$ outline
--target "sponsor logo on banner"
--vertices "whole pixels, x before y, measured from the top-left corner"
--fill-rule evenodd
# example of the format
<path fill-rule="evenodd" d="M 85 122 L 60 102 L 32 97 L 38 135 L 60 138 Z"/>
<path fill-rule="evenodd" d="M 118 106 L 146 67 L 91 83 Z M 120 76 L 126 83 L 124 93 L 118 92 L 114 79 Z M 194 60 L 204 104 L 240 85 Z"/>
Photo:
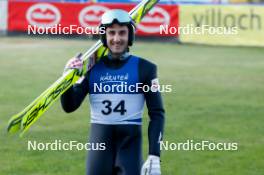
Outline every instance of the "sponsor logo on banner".
<path fill-rule="evenodd" d="M 97 5 L 94 5 L 86 7 L 84 9 L 83 8 L 79 14 L 79 21 L 82 27 L 98 27 L 98 24 L 99 26 L 101 20 L 101 16 L 108 10 L 110 10 L 106 7 Z"/>
<path fill-rule="evenodd" d="M 156 33 L 160 31 L 160 25 L 169 25 L 170 23 L 170 16 L 168 12 L 167 11 L 160 7 L 154 7 L 143 19 L 141 23 L 137 25 L 138 29 L 139 29 L 144 32 L 149 33 Z"/>
<path fill-rule="evenodd" d="M 59 23 L 61 19 L 61 14 L 57 7 L 54 6 L 54 5 L 46 3 L 40 3 L 33 5 L 27 10 L 26 14 L 26 18 L 29 24 L 34 25 L 40 27 L 51 27 Z"/>

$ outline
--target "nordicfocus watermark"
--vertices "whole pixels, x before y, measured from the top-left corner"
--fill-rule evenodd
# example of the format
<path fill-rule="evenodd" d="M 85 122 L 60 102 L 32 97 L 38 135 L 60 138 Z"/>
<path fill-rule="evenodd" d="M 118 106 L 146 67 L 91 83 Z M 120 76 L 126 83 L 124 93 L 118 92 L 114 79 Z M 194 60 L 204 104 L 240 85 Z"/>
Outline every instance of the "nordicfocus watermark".
<path fill-rule="evenodd" d="M 142 83 L 138 83 L 130 85 L 126 82 L 120 82 L 120 84 L 112 84 L 112 85 L 100 83 L 99 84 L 95 83 L 94 84 L 94 92 L 98 92 L 103 93 L 101 92 L 108 93 L 115 93 L 113 92 L 122 93 L 130 93 L 149 92 L 172 92 L 172 86 L 170 85 L 154 85 L 148 86 L 150 85 L 145 85 Z"/>
<path fill-rule="evenodd" d="M 146 83 L 138 82 L 134 82 L 135 80 L 132 75 L 128 73 L 122 74 L 112 74 L 107 72 L 106 74 L 100 75 L 98 81 L 93 82 L 93 87 L 92 89 L 94 93 L 135 93 L 156 92 L 172 92 L 172 85 L 160 85 L 159 83 L 159 79 L 155 78 Z"/>
<path fill-rule="evenodd" d="M 102 150 L 106 150 L 106 144 L 104 143 L 83 143 L 76 141 L 63 142 L 62 140 L 55 140 L 52 142 L 46 142 L 46 143 L 34 141 L 28 141 L 27 144 L 27 150 L 30 151 L 50 151 L 48 150 L 55 151 L 73 151 L 78 150 L 76 151 L 89 150 L 96 150 L 100 151 Z"/>
<path fill-rule="evenodd" d="M 160 25 L 160 29 L 159 33 L 162 34 L 178 35 L 182 34 L 187 35 L 237 35 L 238 33 L 238 27 L 215 27 L 208 25 L 195 26 L 191 24 L 182 27 L 178 27 L 166 25 Z"/>
<path fill-rule="evenodd" d="M 207 141 L 202 141 L 196 142 L 193 140 L 187 140 L 187 141 L 179 143 L 170 142 L 166 141 L 161 141 L 160 144 L 160 150 L 171 151 L 237 151 L 238 149 L 238 143 L 232 142 L 234 143 L 218 142 L 214 142 L 206 140 Z"/>
<path fill-rule="evenodd" d="M 27 31 L 28 35 L 35 34 L 41 35 L 46 34 L 62 35 L 81 34 L 91 35 L 98 34 L 104 34 L 105 32 L 105 27 L 81 27 L 77 25 L 62 26 L 61 24 L 55 24 L 55 25 L 51 27 L 47 27 L 34 25 L 28 25 Z"/>

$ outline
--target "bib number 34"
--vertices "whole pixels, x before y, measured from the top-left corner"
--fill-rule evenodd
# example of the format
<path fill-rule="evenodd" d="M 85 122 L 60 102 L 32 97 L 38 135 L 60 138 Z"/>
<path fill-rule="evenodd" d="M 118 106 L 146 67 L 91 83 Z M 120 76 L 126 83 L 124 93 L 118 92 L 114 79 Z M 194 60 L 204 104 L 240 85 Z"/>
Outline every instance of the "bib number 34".
<path fill-rule="evenodd" d="M 112 102 L 109 100 L 105 100 L 101 102 L 105 105 L 103 110 L 100 111 L 105 115 L 108 115 L 112 113 L 113 112 L 120 113 L 120 115 L 124 115 L 127 111 L 125 108 L 125 102 L 126 101 L 122 100 L 114 107 L 112 106 Z"/>

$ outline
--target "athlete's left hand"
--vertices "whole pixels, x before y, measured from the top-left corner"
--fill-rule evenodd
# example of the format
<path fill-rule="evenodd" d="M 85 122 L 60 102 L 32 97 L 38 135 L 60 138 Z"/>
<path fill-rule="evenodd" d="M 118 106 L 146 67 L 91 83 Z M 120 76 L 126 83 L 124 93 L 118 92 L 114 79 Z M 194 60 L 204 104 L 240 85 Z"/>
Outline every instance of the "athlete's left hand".
<path fill-rule="evenodd" d="M 152 155 L 149 155 L 146 161 L 143 165 L 141 171 L 141 175 L 161 175 L 160 164 L 160 157 Z"/>

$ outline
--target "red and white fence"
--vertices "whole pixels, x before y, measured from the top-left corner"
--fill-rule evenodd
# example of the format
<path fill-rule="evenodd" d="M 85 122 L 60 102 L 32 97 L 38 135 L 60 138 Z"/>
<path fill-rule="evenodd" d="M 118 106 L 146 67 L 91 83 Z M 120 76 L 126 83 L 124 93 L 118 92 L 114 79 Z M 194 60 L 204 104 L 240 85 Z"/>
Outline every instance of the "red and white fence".
<path fill-rule="evenodd" d="M 127 11 L 131 10 L 136 4 L 111 3 L 86 3 L 82 4 L 78 3 L 61 3 L 27 2 L 9 1 L 8 6 L 8 10 L 7 31 L 23 31 L 28 32 L 29 26 L 33 26 L 40 27 L 50 27 L 54 26 L 62 28 L 72 26 L 84 28 L 89 27 L 97 27 L 100 21 L 101 16 L 106 10 L 118 8 L 123 9 Z M 137 35 L 146 36 L 172 36 L 172 34 L 160 34 L 160 25 L 169 27 L 172 26 L 178 27 L 178 5 L 159 5 L 154 8 L 146 15 L 141 23 L 137 27 Z"/>

